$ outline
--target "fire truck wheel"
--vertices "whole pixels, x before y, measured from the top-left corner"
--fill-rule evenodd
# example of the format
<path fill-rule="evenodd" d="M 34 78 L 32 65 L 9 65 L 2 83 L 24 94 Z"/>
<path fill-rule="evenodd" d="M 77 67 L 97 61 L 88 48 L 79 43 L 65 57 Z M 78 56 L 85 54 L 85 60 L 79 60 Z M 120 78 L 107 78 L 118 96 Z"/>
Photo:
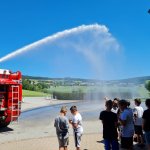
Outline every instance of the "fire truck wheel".
<path fill-rule="evenodd" d="M 0 123 L 0 128 L 2 128 L 6 127 L 11 123 L 9 122 L 3 122 L 5 123 Z"/>

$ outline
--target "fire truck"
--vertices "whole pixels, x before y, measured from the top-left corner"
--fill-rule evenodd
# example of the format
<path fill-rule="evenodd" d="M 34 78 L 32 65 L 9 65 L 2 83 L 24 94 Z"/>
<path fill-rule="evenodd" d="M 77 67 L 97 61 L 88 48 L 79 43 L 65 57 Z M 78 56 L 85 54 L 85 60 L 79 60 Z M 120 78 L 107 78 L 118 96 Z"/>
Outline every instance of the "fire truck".
<path fill-rule="evenodd" d="M 5 127 L 9 125 L 11 121 L 17 121 L 19 116 L 21 112 L 22 94 L 22 84 L 21 82 L 22 76 L 20 71 L 18 71 L 14 73 L 9 70 L 1 69 L 0 70 L 0 127 Z"/>

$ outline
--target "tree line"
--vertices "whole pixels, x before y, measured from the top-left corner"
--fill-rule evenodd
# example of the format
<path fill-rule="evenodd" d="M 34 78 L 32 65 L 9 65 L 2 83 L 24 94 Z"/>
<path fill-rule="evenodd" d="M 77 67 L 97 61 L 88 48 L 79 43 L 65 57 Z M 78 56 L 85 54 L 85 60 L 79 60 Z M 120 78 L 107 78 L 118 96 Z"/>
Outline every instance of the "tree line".
<path fill-rule="evenodd" d="M 36 82 L 29 79 L 23 79 L 22 83 L 23 89 L 33 91 L 37 91 L 41 92 L 48 93 L 48 90 L 46 89 L 50 88 L 50 85 L 44 82 Z"/>

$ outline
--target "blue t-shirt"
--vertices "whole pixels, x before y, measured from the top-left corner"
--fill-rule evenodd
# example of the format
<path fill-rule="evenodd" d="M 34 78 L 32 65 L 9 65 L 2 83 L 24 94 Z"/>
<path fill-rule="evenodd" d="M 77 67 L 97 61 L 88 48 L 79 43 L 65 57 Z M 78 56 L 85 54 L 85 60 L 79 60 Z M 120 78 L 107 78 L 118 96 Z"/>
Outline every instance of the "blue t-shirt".
<path fill-rule="evenodd" d="M 122 112 L 121 111 L 120 118 L 121 120 L 126 121 L 126 125 L 121 127 L 122 132 L 121 130 L 121 136 L 124 137 L 132 137 L 134 134 L 134 128 L 133 117 L 133 113 L 132 109 L 128 108 L 126 109 Z"/>

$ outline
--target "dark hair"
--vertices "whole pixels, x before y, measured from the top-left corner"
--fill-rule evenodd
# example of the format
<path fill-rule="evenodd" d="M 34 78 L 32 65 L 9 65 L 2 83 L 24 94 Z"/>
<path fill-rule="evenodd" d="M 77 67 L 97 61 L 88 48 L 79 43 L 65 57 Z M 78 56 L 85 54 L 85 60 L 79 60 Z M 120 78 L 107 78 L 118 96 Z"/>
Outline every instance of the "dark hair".
<path fill-rule="evenodd" d="M 134 99 L 134 100 L 139 106 L 141 103 L 141 99 L 139 98 Z"/>
<path fill-rule="evenodd" d="M 113 103 L 112 100 L 107 100 L 106 103 L 107 108 L 108 107 L 112 107 Z"/>
<path fill-rule="evenodd" d="M 146 99 L 145 104 L 149 109 L 150 107 L 150 99 Z"/>
<path fill-rule="evenodd" d="M 77 106 L 72 106 L 70 109 L 70 111 L 77 111 Z"/>
<path fill-rule="evenodd" d="M 129 107 L 131 103 L 130 102 L 129 100 L 125 101 L 127 102 L 127 106 Z"/>
<path fill-rule="evenodd" d="M 128 102 L 125 100 L 120 100 L 119 103 L 119 105 L 124 106 L 128 107 L 126 106 L 128 106 Z"/>
<path fill-rule="evenodd" d="M 121 100 L 120 99 L 116 97 L 115 99 L 114 97 L 114 102 L 116 100 L 117 101 Z"/>

